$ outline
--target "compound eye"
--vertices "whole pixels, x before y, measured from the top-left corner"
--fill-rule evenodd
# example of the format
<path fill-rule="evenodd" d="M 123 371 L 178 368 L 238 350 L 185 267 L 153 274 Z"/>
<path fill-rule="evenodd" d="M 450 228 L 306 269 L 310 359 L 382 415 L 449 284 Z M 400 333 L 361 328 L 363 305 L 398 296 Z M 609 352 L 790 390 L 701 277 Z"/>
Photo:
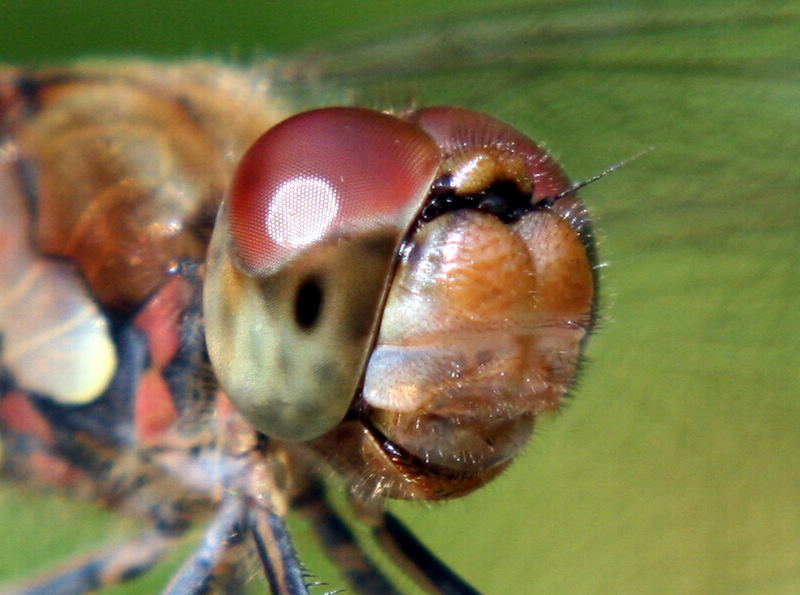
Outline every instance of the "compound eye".
<path fill-rule="evenodd" d="M 428 135 L 413 125 L 383 113 L 357 108 L 328 108 L 302 113 L 279 124 L 260 137 L 243 158 L 235 176 L 229 197 L 229 223 L 234 257 L 244 273 L 259 276 L 274 272 L 305 248 L 328 238 L 353 233 L 380 225 L 405 225 L 425 196 L 440 161 L 438 148 Z"/>
<path fill-rule="evenodd" d="M 329 108 L 299 114 L 275 126 L 257 140 L 243 158 L 216 222 L 208 255 L 204 292 L 205 329 L 210 358 L 220 384 L 237 409 L 262 433 L 288 440 L 310 440 L 334 428 L 345 416 L 358 389 L 398 247 L 424 201 L 441 162 L 439 149 L 427 134 L 414 125 L 379 112 L 353 108 Z"/>

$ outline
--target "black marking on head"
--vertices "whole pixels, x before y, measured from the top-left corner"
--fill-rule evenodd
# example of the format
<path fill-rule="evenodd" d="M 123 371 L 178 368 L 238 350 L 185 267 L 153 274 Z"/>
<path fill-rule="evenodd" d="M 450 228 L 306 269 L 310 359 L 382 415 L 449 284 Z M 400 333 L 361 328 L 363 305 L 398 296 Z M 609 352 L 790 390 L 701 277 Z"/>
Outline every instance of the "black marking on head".
<path fill-rule="evenodd" d="M 458 194 L 451 182 L 451 176 L 448 174 L 435 181 L 431 188 L 429 198 L 422 210 L 419 217 L 419 223 L 426 223 L 443 214 L 461 209 L 473 209 L 493 215 L 505 223 L 513 223 L 535 208 L 532 202 L 532 194 L 521 190 L 513 180 L 497 180 L 478 192 L 464 195 Z"/>
<path fill-rule="evenodd" d="M 294 308 L 295 321 L 300 328 L 306 331 L 312 330 L 318 321 L 323 308 L 325 295 L 324 286 L 320 277 L 316 275 L 311 275 L 303 280 L 298 287 L 296 292 Z"/>

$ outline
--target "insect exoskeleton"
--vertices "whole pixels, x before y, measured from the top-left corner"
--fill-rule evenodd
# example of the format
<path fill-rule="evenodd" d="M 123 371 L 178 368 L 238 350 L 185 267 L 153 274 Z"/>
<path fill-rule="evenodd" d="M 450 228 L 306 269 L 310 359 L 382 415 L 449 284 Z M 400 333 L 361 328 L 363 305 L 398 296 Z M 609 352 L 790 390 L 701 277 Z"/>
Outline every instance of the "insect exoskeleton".
<path fill-rule="evenodd" d="M 204 301 L 208 346 L 215 372 L 231 400 L 259 431 L 284 440 L 308 440 L 361 489 L 399 498 L 449 498 L 472 490 L 502 471 L 527 441 L 538 413 L 556 407 L 574 379 L 585 337 L 591 327 L 595 290 L 587 214 L 561 168 L 542 148 L 506 124 L 482 114 L 458 108 L 436 106 L 399 117 L 359 108 L 328 108 L 298 114 L 267 131 L 244 156 L 219 215 L 209 252 Z"/>

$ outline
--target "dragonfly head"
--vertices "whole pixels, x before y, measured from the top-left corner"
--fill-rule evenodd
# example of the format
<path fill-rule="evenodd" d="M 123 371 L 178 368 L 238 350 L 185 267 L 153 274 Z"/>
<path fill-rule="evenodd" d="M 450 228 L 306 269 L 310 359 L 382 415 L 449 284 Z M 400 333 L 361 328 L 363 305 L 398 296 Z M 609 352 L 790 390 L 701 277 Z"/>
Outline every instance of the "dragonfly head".
<path fill-rule="evenodd" d="M 220 212 L 209 251 L 204 301 L 208 350 L 219 381 L 234 404 L 260 432 L 285 440 L 308 441 L 364 490 L 402 498 L 445 498 L 472 490 L 500 472 L 526 443 L 538 413 L 556 407 L 574 379 L 585 337 L 591 326 L 595 291 L 587 215 L 558 164 L 530 139 L 500 121 L 464 109 L 437 107 L 398 117 L 358 108 L 331 108 L 303 113 L 281 123 L 262 136 L 243 158 Z"/>

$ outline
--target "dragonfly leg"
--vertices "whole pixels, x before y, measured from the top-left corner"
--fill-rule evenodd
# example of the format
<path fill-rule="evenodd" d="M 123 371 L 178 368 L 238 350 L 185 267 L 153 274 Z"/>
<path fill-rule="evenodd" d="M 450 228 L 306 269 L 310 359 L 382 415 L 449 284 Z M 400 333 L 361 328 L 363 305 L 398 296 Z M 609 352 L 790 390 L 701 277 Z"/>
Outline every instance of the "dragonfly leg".
<path fill-rule="evenodd" d="M 295 505 L 301 513 L 309 519 L 327 555 L 345 574 L 355 590 L 364 595 L 384 594 L 391 595 L 399 593 L 375 564 L 364 553 L 354 535 L 340 515 L 327 499 L 321 486 L 315 485 L 307 490 L 295 501 Z"/>
<path fill-rule="evenodd" d="M 247 518 L 245 499 L 239 496 L 231 496 L 224 499 L 210 524 L 205 531 L 201 542 L 192 555 L 183 565 L 163 593 L 173 595 L 185 595 L 205 593 L 210 590 L 215 580 L 219 577 L 225 580 L 226 572 L 237 572 L 226 564 L 231 548 L 235 548 L 246 538 Z"/>
<path fill-rule="evenodd" d="M 293 547 L 283 518 L 268 508 L 242 496 L 230 496 L 224 500 L 204 534 L 202 541 L 191 557 L 187 560 L 165 590 L 165 595 L 186 595 L 206 593 L 213 589 L 224 592 L 233 591 L 241 578 L 239 562 L 231 552 L 243 548 L 250 533 L 253 537 L 257 553 L 265 571 L 272 592 L 284 595 L 308 595 L 305 573 Z"/>
<path fill-rule="evenodd" d="M 307 576 L 292 544 L 288 530 L 283 518 L 275 512 L 262 505 L 253 505 L 250 511 L 250 527 L 255 543 L 258 555 L 265 572 L 272 593 L 284 595 L 308 595 Z"/>
<path fill-rule="evenodd" d="M 2 592 L 7 595 L 77 595 L 129 580 L 147 571 L 162 558 L 164 554 L 180 541 L 179 537 L 167 535 L 157 530 L 142 535 L 129 542 L 115 546 L 106 547 L 79 558 L 58 569 L 24 584 L 4 586 Z"/>
<path fill-rule="evenodd" d="M 221 595 L 241 595 L 249 592 L 248 585 L 253 577 L 252 568 L 247 562 L 252 551 L 252 544 L 244 540 L 236 544 L 230 545 L 226 553 L 225 561 L 215 569 L 212 583 L 209 588 L 210 592 Z"/>
<path fill-rule="evenodd" d="M 408 574 L 423 588 L 431 593 L 446 595 L 476 595 L 480 593 L 458 576 L 422 544 L 402 522 L 389 512 L 384 512 L 382 522 L 374 528 L 376 538 L 381 546 L 399 566 L 403 567 Z"/>

